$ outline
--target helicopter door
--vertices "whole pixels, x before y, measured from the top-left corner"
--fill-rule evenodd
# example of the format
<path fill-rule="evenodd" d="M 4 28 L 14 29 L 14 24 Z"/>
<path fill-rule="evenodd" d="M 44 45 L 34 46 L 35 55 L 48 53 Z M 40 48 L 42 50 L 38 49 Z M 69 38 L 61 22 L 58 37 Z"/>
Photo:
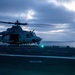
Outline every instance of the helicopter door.
<path fill-rule="evenodd" d="M 10 40 L 16 42 L 20 41 L 19 40 L 19 34 L 11 34 L 10 37 L 9 41 Z"/>

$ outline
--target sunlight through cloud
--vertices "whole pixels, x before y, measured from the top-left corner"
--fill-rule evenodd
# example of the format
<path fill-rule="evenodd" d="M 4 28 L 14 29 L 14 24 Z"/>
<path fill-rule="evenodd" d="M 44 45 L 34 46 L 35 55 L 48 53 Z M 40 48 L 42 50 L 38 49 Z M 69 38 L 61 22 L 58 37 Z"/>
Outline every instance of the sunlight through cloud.
<path fill-rule="evenodd" d="M 36 13 L 32 10 L 28 10 L 27 16 L 26 19 L 27 20 L 33 19 L 33 15 Z"/>
<path fill-rule="evenodd" d="M 62 3 L 63 6 L 72 11 L 75 11 L 75 1 L 72 1 L 68 2 Z"/>
<path fill-rule="evenodd" d="M 48 3 L 52 3 L 56 5 L 57 6 L 63 6 L 67 9 L 73 11 L 75 11 L 75 0 L 68 0 L 70 1 L 62 0 L 47 0 Z"/>

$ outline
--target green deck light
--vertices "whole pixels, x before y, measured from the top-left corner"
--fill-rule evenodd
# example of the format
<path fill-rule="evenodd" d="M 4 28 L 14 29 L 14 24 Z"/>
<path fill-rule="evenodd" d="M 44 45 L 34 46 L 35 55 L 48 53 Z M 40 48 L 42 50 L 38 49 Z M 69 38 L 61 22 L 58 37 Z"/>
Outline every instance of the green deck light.
<path fill-rule="evenodd" d="M 44 48 L 44 45 L 41 45 L 42 48 Z"/>

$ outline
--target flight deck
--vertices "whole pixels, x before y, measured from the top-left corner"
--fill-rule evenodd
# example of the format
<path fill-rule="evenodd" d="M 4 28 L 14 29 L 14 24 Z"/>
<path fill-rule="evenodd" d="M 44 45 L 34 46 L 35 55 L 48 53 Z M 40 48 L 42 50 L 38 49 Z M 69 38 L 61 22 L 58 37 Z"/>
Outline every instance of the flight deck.
<path fill-rule="evenodd" d="M 75 62 L 75 48 L 67 46 L 67 47 L 52 46 L 47 46 L 43 47 L 39 46 L 14 46 L 11 45 L 7 46 L 0 46 L 0 60 L 1 58 L 0 62 L 3 61 L 1 62 L 5 61 L 10 62 L 8 61 L 16 62 L 17 60 L 17 62 L 32 63 L 45 63 L 49 64 L 53 63 L 57 64 L 55 63 L 62 63 L 64 61 L 65 64 L 74 64 Z"/>

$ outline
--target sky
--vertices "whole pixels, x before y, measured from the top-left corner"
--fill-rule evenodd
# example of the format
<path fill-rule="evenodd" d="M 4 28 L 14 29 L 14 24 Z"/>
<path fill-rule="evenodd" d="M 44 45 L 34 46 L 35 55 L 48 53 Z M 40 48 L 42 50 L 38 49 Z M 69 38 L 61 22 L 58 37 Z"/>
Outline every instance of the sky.
<path fill-rule="evenodd" d="M 33 32 L 37 33 L 35 34 L 42 38 L 43 41 L 75 41 L 75 0 L 0 0 L 0 21 L 14 22 L 18 19 L 19 21 L 24 23 L 28 23 L 28 25 L 26 26 L 22 26 L 23 30 L 33 30 L 35 29 L 35 31 Z M 6 29 L 11 27 L 13 25 L 1 24 L 0 22 L 0 32 L 5 31 Z"/>

